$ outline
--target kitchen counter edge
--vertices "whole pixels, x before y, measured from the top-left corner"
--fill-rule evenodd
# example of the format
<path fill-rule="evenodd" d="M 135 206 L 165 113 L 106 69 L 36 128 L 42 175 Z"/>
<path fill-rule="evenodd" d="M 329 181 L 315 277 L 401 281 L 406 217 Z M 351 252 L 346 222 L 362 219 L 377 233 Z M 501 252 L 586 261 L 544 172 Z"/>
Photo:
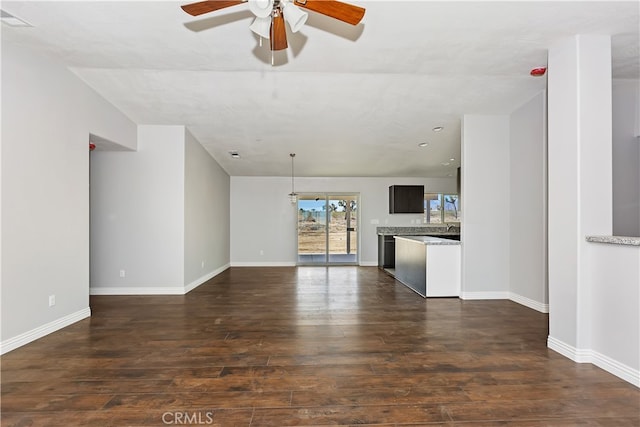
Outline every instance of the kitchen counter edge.
<path fill-rule="evenodd" d="M 425 245 L 460 245 L 461 243 L 460 241 L 449 239 L 437 237 L 421 235 L 416 236 L 394 236 L 395 239 L 405 240 Z"/>
<path fill-rule="evenodd" d="M 632 246 L 640 246 L 640 237 L 618 236 L 586 236 L 586 240 L 589 242 L 598 243 L 603 243 L 619 245 Z"/>

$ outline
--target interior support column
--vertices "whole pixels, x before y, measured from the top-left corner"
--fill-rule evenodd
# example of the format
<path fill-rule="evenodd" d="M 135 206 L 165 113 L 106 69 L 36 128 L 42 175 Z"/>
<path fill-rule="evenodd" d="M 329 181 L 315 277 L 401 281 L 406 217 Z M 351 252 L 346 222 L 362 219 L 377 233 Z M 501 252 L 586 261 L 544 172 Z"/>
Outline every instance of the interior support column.
<path fill-rule="evenodd" d="M 548 190 L 549 297 L 550 313 L 548 346 L 577 361 L 581 361 L 581 351 L 590 349 L 589 324 L 590 315 L 589 274 L 586 254 L 587 248 L 586 235 L 610 235 L 612 231 L 612 191 L 611 44 L 609 36 L 593 35 L 577 35 L 559 43 L 549 51 L 548 74 Z"/>

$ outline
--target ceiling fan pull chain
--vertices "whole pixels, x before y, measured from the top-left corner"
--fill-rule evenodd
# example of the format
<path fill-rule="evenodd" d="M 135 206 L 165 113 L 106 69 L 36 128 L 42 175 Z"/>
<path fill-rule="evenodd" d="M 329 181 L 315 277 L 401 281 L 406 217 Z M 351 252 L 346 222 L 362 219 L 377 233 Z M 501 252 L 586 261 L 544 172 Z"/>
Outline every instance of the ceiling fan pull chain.
<path fill-rule="evenodd" d="M 271 21 L 272 19 L 270 30 L 270 46 L 272 46 L 275 32 L 274 33 L 273 21 L 275 13 L 275 6 L 272 10 L 271 15 Z M 273 67 L 274 63 L 274 51 L 271 47 L 270 51 L 271 57 L 271 64 Z"/>

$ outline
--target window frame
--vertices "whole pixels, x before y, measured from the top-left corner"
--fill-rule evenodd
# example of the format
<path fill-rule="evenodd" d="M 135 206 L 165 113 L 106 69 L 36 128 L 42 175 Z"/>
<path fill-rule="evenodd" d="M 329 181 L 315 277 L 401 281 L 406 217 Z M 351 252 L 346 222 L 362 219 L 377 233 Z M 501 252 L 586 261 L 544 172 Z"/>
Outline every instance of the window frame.
<path fill-rule="evenodd" d="M 425 192 L 424 199 L 424 205 L 423 222 L 426 224 L 441 224 L 460 223 L 459 214 L 459 207 L 457 204 L 459 201 L 459 194 L 453 193 L 447 193 Z M 444 221 L 447 217 L 447 212 L 452 210 L 447 210 L 446 205 L 448 204 L 453 204 L 456 218 L 452 220 Z M 434 215 L 432 214 L 433 210 L 430 207 L 432 201 L 437 201 L 438 205 L 438 216 L 439 222 L 435 222 L 433 219 Z M 452 203 L 447 201 L 445 198 L 455 196 L 455 201 Z"/>

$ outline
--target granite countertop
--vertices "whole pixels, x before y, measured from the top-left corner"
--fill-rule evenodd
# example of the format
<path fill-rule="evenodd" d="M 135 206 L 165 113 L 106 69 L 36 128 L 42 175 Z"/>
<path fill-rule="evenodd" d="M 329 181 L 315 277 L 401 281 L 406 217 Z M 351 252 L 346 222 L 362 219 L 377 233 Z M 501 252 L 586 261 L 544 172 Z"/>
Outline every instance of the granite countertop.
<path fill-rule="evenodd" d="M 429 236 L 420 235 L 418 236 L 395 236 L 395 240 L 396 239 L 406 240 L 427 245 L 460 245 L 462 242 L 455 240 L 442 238 Z"/>
<path fill-rule="evenodd" d="M 619 245 L 636 246 L 640 246 L 640 237 L 616 236 L 586 236 L 586 240 L 589 242 L 599 243 L 603 243 Z"/>
<path fill-rule="evenodd" d="M 411 227 L 403 226 L 391 226 L 377 227 L 376 230 L 378 235 L 391 235 L 398 236 L 396 235 L 414 236 L 429 235 L 456 236 L 460 235 L 460 226 L 454 226 L 451 230 L 447 231 L 447 225 L 443 226 L 415 226 Z"/>

